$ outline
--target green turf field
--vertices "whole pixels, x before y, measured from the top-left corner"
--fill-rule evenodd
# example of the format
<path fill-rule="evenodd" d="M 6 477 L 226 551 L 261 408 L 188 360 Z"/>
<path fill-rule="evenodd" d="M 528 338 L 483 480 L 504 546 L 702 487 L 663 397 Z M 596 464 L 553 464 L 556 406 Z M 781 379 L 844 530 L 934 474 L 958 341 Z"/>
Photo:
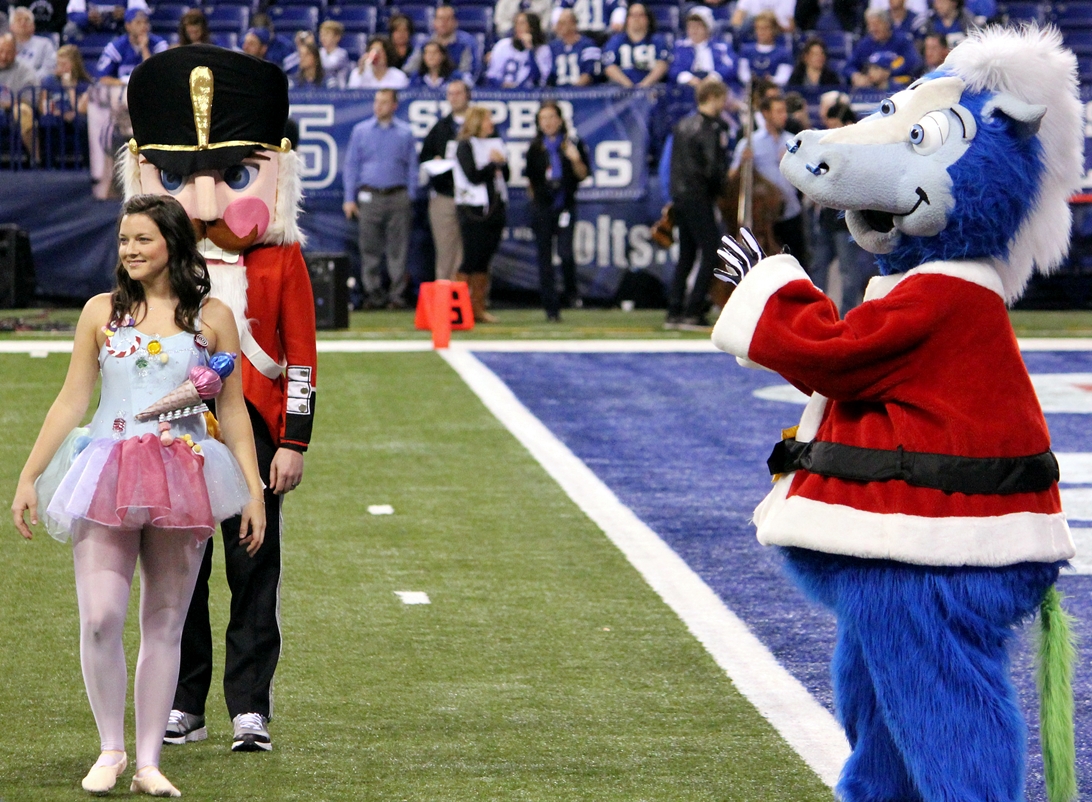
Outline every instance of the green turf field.
<path fill-rule="evenodd" d="M 272 754 L 230 754 L 230 726 L 216 682 L 210 700 L 209 741 L 164 749 L 163 770 L 191 800 L 750 800 L 768 802 L 830 800 L 832 795 L 742 698 L 676 617 L 437 355 L 431 353 L 320 356 L 318 423 L 304 483 L 287 501 L 282 614 L 285 642 L 277 682 Z M 0 540 L 0 729 L 0 801 L 85 799 L 78 782 L 97 755 L 98 741 L 79 672 L 75 598 L 69 548 L 42 534 L 26 544 L 8 523 Z M 1 485 L 8 499 L 42 418 L 63 377 L 66 357 L 0 356 L 3 374 Z M 214 571 L 214 627 L 223 632 L 227 591 L 218 562 Z M 592 329 L 625 313 L 584 311 L 568 316 Z M 426 591 L 433 604 L 406 607 L 394 593 L 403 590 Z M 133 661 L 137 642 L 133 607 L 126 640 Z M 369 516 L 370 504 L 393 504 L 394 516 Z M 113 794 L 127 797 L 128 772 Z"/>

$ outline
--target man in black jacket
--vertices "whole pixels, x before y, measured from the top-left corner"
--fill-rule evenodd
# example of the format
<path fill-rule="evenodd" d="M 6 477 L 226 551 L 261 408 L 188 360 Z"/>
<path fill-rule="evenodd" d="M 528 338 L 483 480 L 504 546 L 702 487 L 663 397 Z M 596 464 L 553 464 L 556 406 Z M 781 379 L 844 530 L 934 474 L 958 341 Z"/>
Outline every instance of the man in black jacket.
<path fill-rule="evenodd" d="M 435 279 L 453 279 L 462 262 L 463 254 L 462 242 L 454 198 L 454 181 L 452 173 L 450 169 L 431 176 L 429 195 L 428 214 L 436 252 L 435 269 Z M 456 137 L 465 117 L 470 101 L 470 88 L 461 80 L 453 80 L 448 84 L 446 96 L 452 111 L 436 123 L 424 138 L 419 162 L 428 169 L 427 163 L 434 160 L 445 160 L 453 162 L 455 158 Z"/>
<path fill-rule="evenodd" d="M 717 252 L 721 234 L 716 218 L 716 200 L 725 185 L 728 167 L 727 156 L 730 128 L 722 116 L 727 100 L 727 88 L 717 77 L 702 79 L 697 89 L 698 112 L 681 120 L 674 128 L 670 172 L 670 190 L 679 232 L 679 257 L 669 295 L 666 328 L 692 328 L 708 326 L 704 314 L 705 299 L 717 262 Z M 701 253 L 701 264 L 689 295 L 686 291 L 688 279 L 699 249 Z"/>

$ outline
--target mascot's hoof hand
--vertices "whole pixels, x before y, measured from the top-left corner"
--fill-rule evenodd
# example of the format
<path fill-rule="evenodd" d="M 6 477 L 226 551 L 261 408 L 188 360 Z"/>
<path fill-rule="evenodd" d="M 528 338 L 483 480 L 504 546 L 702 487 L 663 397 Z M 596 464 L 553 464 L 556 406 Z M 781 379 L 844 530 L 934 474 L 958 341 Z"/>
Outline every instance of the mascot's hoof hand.
<path fill-rule="evenodd" d="M 714 275 L 721 280 L 736 285 L 760 261 L 766 257 L 763 250 L 749 229 L 745 228 L 740 228 L 739 235 L 741 242 L 727 235 L 721 238 L 724 246 L 716 253 L 725 266 L 714 269 Z"/>

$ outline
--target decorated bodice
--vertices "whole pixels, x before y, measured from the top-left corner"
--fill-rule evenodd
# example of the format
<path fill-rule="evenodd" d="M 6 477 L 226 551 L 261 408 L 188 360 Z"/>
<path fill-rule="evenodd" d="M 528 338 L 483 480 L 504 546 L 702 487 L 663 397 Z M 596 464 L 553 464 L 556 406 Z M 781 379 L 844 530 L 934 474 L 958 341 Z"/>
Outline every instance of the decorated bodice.
<path fill-rule="evenodd" d="M 207 345 L 203 336 L 182 332 L 166 337 L 147 334 L 138 330 L 129 320 L 115 329 L 107 329 L 108 337 L 99 354 L 101 389 L 99 405 L 89 426 L 91 438 L 110 437 L 116 439 L 159 433 L 158 420 L 138 421 L 135 416 L 187 381 L 191 367 L 208 363 Z M 174 436 L 191 435 L 195 441 L 206 437 L 204 416 L 197 414 L 170 421 Z"/>

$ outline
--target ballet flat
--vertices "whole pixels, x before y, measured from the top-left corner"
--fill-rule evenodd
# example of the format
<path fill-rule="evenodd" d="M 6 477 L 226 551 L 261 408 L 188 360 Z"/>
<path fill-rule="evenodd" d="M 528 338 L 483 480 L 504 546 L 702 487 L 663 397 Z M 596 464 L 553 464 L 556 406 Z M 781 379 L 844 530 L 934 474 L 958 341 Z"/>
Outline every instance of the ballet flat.
<path fill-rule="evenodd" d="M 106 794 L 115 786 L 117 779 L 127 766 L 127 755 L 122 751 L 120 760 L 113 764 L 100 765 L 96 762 L 82 781 L 82 786 L 85 791 L 94 794 Z"/>
<path fill-rule="evenodd" d="M 153 796 L 168 797 L 182 797 L 181 793 L 156 767 L 146 767 L 139 770 L 133 779 L 130 789 L 131 793 L 145 793 Z"/>

